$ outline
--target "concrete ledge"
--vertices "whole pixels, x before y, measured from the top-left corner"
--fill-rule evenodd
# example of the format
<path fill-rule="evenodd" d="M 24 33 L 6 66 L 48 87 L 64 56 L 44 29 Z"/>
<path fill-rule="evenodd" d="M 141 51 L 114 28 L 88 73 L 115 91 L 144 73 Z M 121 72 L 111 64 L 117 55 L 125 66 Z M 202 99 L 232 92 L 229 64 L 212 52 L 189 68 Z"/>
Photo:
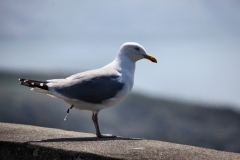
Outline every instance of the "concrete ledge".
<path fill-rule="evenodd" d="M 77 160 L 86 159 L 175 159 L 179 160 L 183 159 L 196 160 L 204 160 L 202 159 L 211 160 L 240 160 L 240 154 L 235 153 L 225 152 L 184 145 L 170 143 L 158 141 L 141 139 L 127 138 L 118 137 L 114 139 L 97 139 L 94 134 L 66 131 L 64 130 L 16 124 L 0 123 L 0 155 L 1 159 L 67 159 Z"/>

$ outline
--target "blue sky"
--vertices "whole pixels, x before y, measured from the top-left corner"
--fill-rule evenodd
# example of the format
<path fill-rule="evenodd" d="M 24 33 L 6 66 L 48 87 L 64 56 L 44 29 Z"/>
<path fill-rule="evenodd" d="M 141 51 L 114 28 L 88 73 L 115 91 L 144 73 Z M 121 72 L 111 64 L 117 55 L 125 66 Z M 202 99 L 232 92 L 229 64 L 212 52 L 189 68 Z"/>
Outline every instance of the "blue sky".
<path fill-rule="evenodd" d="M 20 1 L 9 0 L 0 2 L 0 69 L 24 72 L 50 73 L 58 72 L 70 75 L 77 72 L 101 67 L 114 59 L 122 43 L 129 41 L 137 42 L 144 46 L 147 51 L 158 59 L 158 63 L 154 64 L 146 60 L 137 62 L 134 90 L 142 92 L 150 96 L 170 98 L 195 102 L 232 105 L 240 108 L 240 28 L 240 0 L 215 0 L 209 1 L 205 0 L 159 1 L 90 1 L 72 1 L 52 0 L 34 1 L 24 0 Z"/>

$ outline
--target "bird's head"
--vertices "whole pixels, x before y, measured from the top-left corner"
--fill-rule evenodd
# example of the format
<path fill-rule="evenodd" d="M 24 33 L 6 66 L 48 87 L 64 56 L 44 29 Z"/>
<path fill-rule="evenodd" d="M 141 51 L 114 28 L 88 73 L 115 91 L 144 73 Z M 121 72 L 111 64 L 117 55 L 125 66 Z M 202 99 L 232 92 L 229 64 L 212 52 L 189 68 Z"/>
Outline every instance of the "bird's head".
<path fill-rule="evenodd" d="M 131 60 L 135 62 L 139 60 L 144 58 L 149 60 L 155 63 L 157 63 L 157 62 L 156 58 L 148 54 L 147 53 L 144 48 L 140 44 L 133 42 L 127 42 L 123 44 L 120 49 L 119 54 L 129 57 Z"/>

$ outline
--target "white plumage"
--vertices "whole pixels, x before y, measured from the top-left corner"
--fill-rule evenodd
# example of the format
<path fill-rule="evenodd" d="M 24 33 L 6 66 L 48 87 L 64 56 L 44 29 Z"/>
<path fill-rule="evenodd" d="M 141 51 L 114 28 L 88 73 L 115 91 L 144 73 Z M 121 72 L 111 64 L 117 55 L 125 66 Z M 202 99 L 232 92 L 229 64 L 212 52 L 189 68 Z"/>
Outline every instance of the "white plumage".
<path fill-rule="evenodd" d="M 73 107 L 80 110 L 88 110 L 93 112 L 92 118 L 96 128 L 96 135 L 101 138 L 102 137 L 116 137 L 111 135 L 102 135 L 99 128 L 97 115 L 100 110 L 117 105 L 120 102 L 129 94 L 133 86 L 134 81 L 135 63 L 137 61 L 144 58 L 148 59 L 155 63 L 158 61 L 152 56 L 148 55 L 143 47 L 137 43 L 131 42 L 127 42 L 122 45 L 116 57 L 112 62 L 105 66 L 101 68 L 84 72 L 78 73 L 69 77 L 65 79 L 56 79 L 48 80 L 44 82 L 24 79 L 20 79 L 21 83 L 20 84 L 30 87 L 32 87 L 34 91 L 44 93 L 49 95 L 55 97 L 62 99 Z"/>

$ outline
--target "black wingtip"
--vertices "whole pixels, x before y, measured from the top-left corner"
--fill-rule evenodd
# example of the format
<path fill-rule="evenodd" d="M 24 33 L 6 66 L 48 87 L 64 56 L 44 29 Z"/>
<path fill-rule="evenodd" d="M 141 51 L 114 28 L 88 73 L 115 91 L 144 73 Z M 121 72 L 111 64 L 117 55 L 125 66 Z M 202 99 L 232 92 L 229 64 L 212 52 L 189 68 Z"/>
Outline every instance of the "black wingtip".
<path fill-rule="evenodd" d="M 18 80 L 21 82 L 18 84 L 23 85 L 29 87 L 35 88 L 36 87 L 46 90 L 48 90 L 47 82 L 43 81 L 29 80 L 30 79 L 19 78 Z"/>
<path fill-rule="evenodd" d="M 26 80 L 27 79 L 20 78 L 17 80 L 21 81 L 21 82 Z"/>

